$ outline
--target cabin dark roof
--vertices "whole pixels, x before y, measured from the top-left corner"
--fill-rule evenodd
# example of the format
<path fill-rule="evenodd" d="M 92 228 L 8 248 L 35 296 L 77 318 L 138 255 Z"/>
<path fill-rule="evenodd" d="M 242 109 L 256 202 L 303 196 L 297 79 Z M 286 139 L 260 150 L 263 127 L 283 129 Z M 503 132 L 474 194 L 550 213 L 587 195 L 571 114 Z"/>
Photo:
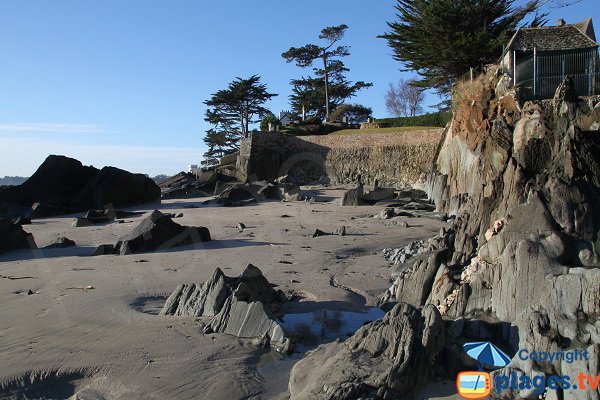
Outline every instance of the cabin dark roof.
<path fill-rule="evenodd" d="M 558 51 L 565 50 L 582 49 L 598 47 L 595 37 L 591 18 L 580 23 L 561 26 L 553 26 L 529 28 L 522 28 L 518 29 L 509 42 L 506 48 L 507 51 L 533 51 L 534 47 L 539 51 Z"/>

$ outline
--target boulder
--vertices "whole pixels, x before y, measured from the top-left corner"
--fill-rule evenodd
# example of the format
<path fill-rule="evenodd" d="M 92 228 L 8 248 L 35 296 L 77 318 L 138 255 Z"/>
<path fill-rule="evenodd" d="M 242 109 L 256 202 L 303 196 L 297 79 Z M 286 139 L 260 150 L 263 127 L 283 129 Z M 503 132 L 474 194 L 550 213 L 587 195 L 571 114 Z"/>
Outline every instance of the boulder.
<path fill-rule="evenodd" d="M 205 329 L 205 333 L 220 332 L 247 339 L 259 339 L 263 344 L 267 344 L 279 351 L 288 352 L 290 342 L 275 319 L 286 298 L 282 291 L 274 289 L 258 268 L 249 264 L 239 277 L 228 277 L 217 267 L 210 279 L 201 285 L 195 284 L 181 284 L 170 295 L 160 313 L 162 315 L 170 315 L 203 317 L 214 317 Z"/>
<path fill-rule="evenodd" d="M 244 188 L 240 186 L 230 186 L 223 191 L 218 197 L 217 202 L 221 204 L 226 207 L 238 207 L 254 203 L 257 201 L 248 188 Z"/>
<path fill-rule="evenodd" d="M 134 254 L 166 249 L 189 244 L 210 241 L 211 237 L 208 229 L 204 227 L 191 227 L 179 225 L 163 214 L 155 209 L 150 215 L 142 220 L 128 235 L 121 237 L 115 245 L 114 253 L 122 255 Z"/>
<path fill-rule="evenodd" d="M 134 254 L 166 249 L 189 244 L 210 241 L 211 239 L 209 230 L 204 227 L 193 227 L 183 226 L 173 222 L 171 218 L 156 210 L 145 218 L 133 229 L 131 233 L 120 238 L 116 244 L 104 244 L 97 247 L 92 256 L 113 254 L 122 255 Z"/>
<path fill-rule="evenodd" d="M 0 219 L 0 254 L 14 250 L 21 249 L 33 249 L 37 248 L 34 240 L 33 235 L 23 230 L 21 226 L 13 223 L 10 219 Z"/>

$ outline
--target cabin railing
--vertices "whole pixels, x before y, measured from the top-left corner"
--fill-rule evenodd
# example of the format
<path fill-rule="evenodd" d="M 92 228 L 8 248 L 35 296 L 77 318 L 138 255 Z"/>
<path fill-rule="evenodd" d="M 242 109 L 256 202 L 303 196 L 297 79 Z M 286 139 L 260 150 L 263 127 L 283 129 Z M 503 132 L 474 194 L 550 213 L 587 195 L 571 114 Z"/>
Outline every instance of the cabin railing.
<path fill-rule="evenodd" d="M 553 98 L 557 88 L 567 75 L 571 75 L 574 80 L 576 91 L 581 96 L 600 95 L 600 63 L 597 49 L 591 49 L 575 50 L 567 52 L 540 52 L 536 50 L 526 53 L 512 52 L 510 65 L 503 64 L 503 69 L 512 79 L 519 92 L 519 96 L 524 100 L 543 99 Z"/>

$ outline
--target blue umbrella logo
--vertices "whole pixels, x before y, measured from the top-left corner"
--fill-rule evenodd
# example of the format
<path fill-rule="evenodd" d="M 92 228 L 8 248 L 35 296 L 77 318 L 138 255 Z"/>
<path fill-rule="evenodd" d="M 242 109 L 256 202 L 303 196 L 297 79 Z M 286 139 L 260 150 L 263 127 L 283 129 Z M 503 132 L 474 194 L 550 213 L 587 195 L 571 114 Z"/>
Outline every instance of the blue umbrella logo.
<path fill-rule="evenodd" d="M 498 367 L 505 367 L 510 362 L 511 358 L 496 346 L 489 342 L 471 342 L 463 344 L 463 349 L 470 357 L 476 360 L 481 364 Z"/>

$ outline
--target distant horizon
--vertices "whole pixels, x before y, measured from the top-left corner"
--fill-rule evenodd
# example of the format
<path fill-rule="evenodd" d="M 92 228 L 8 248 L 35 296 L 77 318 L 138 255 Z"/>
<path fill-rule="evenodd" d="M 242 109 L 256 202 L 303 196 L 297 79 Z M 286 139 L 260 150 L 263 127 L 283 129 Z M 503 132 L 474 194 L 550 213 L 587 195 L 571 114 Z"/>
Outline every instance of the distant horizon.
<path fill-rule="evenodd" d="M 178 174 L 182 172 L 187 172 L 189 166 L 195 164 L 189 164 L 184 167 L 178 171 L 174 172 L 161 172 L 154 174 L 150 174 L 145 172 L 135 171 L 131 171 L 127 170 L 128 172 L 146 175 L 150 178 L 154 178 L 160 176 L 165 176 L 170 177 Z M 29 179 L 36 172 L 40 165 L 44 162 L 45 157 L 30 175 L 0 175 L 0 185 L 4 185 L 3 181 L 13 178 L 20 179 Z M 83 162 L 81 163 L 85 166 L 91 166 L 101 170 L 104 167 L 113 167 L 123 169 L 118 166 L 114 165 L 97 165 L 87 164 Z M 63 156 L 76 159 L 76 158 L 63 155 L 64 154 L 49 154 L 48 156 L 54 155 Z"/>
<path fill-rule="evenodd" d="M 259 8 L 249 2 L 202 3 L 186 0 L 172 4 L 151 0 L 88 2 L 61 0 L 51 2 L 6 0 L 0 4 L 0 49 L 4 56 L 0 72 L 0 176 L 30 176 L 49 154 L 61 154 L 98 167 L 109 165 L 147 175 L 174 174 L 201 162 L 206 147 L 201 140 L 209 126 L 204 120 L 204 100 L 236 78 L 258 74 L 271 92 L 280 94 L 265 105 L 275 114 L 289 109 L 290 80 L 311 74 L 311 70 L 286 63 L 280 54 L 290 47 L 318 41 L 321 28 L 345 23 L 350 27 L 341 44 L 350 46 L 351 55 L 344 60 L 349 69 L 348 80 L 372 82 L 372 86 L 348 101 L 371 107 L 375 118 L 388 117 L 384 97 L 389 84 L 417 76 L 412 72 L 401 72 L 403 66 L 392 58 L 392 50 L 378 36 L 388 30 L 387 23 L 396 19 L 395 0 L 369 3 L 336 0 L 328 2 L 309 0 L 301 5 L 273 0 L 264 0 Z M 549 26 L 562 17 L 570 24 L 591 17 L 600 24 L 600 13 L 595 0 L 583 0 L 570 7 L 550 10 Z M 429 91 L 426 96 L 424 113 L 440 101 Z M 223 29 L 223 17 L 227 16 L 227 29 Z"/>

